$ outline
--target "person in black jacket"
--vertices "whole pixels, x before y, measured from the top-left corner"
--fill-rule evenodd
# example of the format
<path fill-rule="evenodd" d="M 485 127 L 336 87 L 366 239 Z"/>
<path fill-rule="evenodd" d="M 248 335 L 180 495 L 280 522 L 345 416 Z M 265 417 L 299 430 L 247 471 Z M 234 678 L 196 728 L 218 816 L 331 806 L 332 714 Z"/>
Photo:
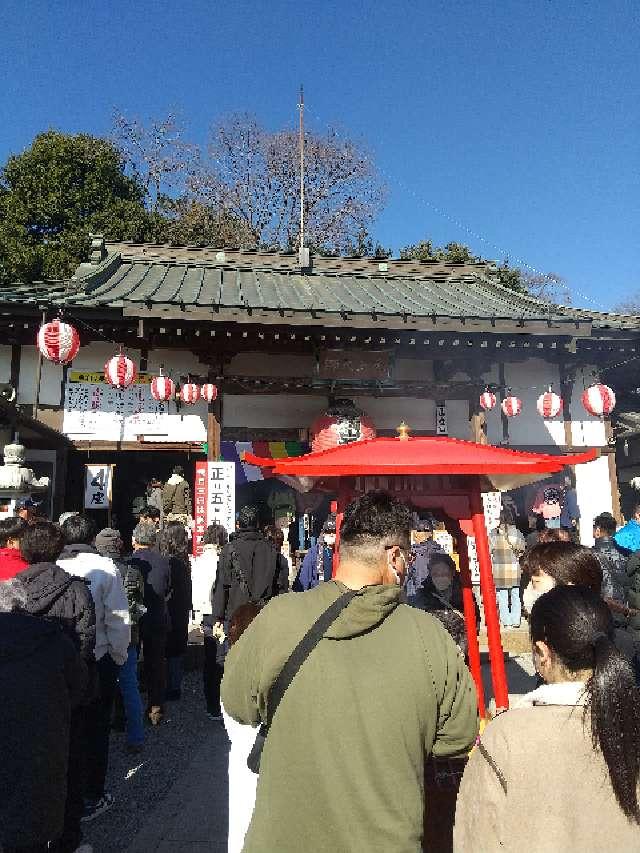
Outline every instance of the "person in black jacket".
<path fill-rule="evenodd" d="M 245 506 L 240 512 L 238 522 L 239 529 L 234 539 L 225 546 L 221 553 L 212 600 L 212 613 L 213 621 L 220 626 L 229 619 L 240 605 L 248 603 L 263 604 L 286 589 L 278 561 L 276 547 L 258 531 L 258 512 L 254 506 Z"/>
<path fill-rule="evenodd" d="M 181 697 L 181 686 L 183 674 L 183 659 L 187 650 L 189 617 L 192 606 L 192 590 L 191 569 L 188 551 L 188 540 L 184 526 L 181 522 L 171 521 L 166 524 L 159 537 L 159 552 L 169 560 L 171 575 L 171 591 L 168 603 L 170 626 L 166 647 L 167 669 L 167 688 L 166 699 L 178 701 Z"/>
<path fill-rule="evenodd" d="M 144 580 L 144 606 L 146 610 L 139 623 L 140 638 L 143 652 L 143 664 L 148 700 L 147 715 L 152 725 L 159 725 L 162 720 L 166 688 L 166 672 L 165 655 L 167 636 L 170 625 L 167 603 L 170 593 L 171 570 L 169 560 L 158 552 L 156 548 L 158 532 L 154 524 L 139 523 L 134 530 L 132 539 L 134 552 L 130 560 L 131 565 L 140 570 Z"/>
<path fill-rule="evenodd" d="M 418 590 L 412 605 L 435 615 L 442 611 L 454 610 L 464 614 L 462 587 L 459 574 L 452 558 L 448 554 L 439 552 L 432 555 L 429 565 L 429 575 Z M 478 605 L 474 598 L 477 631 L 480 626 L 480 613 Z"/>
<path fill-rule="evenodd" d="M 56 622 L 37 618 L 25 612 L 26 592 L 18 579 L 0 583 L 0 736 L 0 846 L 8 853 L 14 850 L 46 851 L 48 842 L 55 842 L 63 832 L 69 753 L 69 735 L 72 708 L 79 704 L 87 688 L 87 669 L 73 643 Z"/>
<path fill-rule="evenodd" d="M 21 538 L 20 549 L 23 559 L 30 565 L 15 576 L 24 586 L 26 594 L 25 610 L 34 616 L 58 623 L 73 642 L 89 670 L 89 686 L 83 703 L 72 713 L 69 738 L 69 753 L 64 828 L 56 849 L 61 853 L 73 853 L 82 842 L 81 820 L 84 809 L 85 707 L 93 697 L 96 685 L 94 648 L 96 626 L 94 605 L 88 584 L 84 579 L 73 577 L 56 564 L 64 544 L 62 532 L 57 525 L 42 521 L 29 526 Z"/>

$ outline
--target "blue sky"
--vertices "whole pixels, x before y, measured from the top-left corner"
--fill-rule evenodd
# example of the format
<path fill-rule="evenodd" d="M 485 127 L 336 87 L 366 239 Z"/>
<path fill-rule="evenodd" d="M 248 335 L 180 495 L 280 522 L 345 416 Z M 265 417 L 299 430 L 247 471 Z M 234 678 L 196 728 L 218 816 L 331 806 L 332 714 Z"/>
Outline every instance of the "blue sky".
<path fill-rule="evenodd" d="M 636 2 L 548 0 L 381 2 L 331 2 L 163 0 L 134 2 L 77 0 L 4 0 L 0 33 L 0 160 L 27 147 L 36 132 L 52 127 L 69 132 L 107 133 L 114 106 L 136 116 L 158 116 L 178 107 L 196 141 L 204 143 L 210 123 L 230 111 L 249 110 L 274 129 L 295 121 L 298 86 L 304 82 L 309 126 L 318 130 L 333 122 L 369 144 L 389 188 L 388 205 L 373 230 L 376 238 L 395 249 L 429 235 L 437 244 L 457 239 L 486 257 L 510 259 L 566 276 L 579 306 L 609 307 L 640 288 L 640 7 Z"/>

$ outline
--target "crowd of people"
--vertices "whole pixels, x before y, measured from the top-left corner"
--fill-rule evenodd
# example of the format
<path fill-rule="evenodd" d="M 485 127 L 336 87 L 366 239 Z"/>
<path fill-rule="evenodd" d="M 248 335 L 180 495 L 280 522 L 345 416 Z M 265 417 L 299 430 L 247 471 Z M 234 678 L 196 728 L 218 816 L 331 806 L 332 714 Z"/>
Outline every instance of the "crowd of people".
<path fill-rule="evenodd" d="M 0 774 L 0 837 L 3 853 L 91 853 L 81 827 L 110 809 L 114 801 L 106 786 L 111 728 L 122 726 L 131 754 L 145 750 L 145 725 L 161 726 L 167 702 L 179 702 L 190 629 L 198 625 L 203 639 L 203 709 L 214 724 L 224 723 L 229 739 L 229 851 L 420 851 L 430 835 L 424 815 L 435 780 L 446 778 L 453 789 L 448 844 L 458 851 L 634 850 L 640 833 L 640 694 L 638 690 L 638 635 L 640 624 L 640 510 L 621 531 L 606 512 L 594 520 L 595 547 L 591 550 L 541 526 L 526 542 L 505 516 L 491 538 L 498 606 L 503 624 L 514 626 L 527 616 L 538 685 L 517 707 L 490 722 L 480 737 L 475 686 L 466 664 L 467 645 L 460 579 L 455 561 L 437 544 L 430 519 L 417 521 L 406 506 L 380 491 L 366 494 L 347 507 L 340 531 L 340 561 L 335 562 L 336 518 L 330 515 L 289 588 L 290 566 L 282 552 L 282 530 L 262 526 L 257 507 L 243 506 L 232 534 L 216 524 L 207 528 L 198 557 L 190 557 L 190 494 L 182 472 L 176 470 L 166 485 L 151 483 L 127 549 L 117 528 L 96 529 L 89 515 L 65 512 L 59 524 L 17 516 L 0 521 L 0 722 L 3 760 Z"/>

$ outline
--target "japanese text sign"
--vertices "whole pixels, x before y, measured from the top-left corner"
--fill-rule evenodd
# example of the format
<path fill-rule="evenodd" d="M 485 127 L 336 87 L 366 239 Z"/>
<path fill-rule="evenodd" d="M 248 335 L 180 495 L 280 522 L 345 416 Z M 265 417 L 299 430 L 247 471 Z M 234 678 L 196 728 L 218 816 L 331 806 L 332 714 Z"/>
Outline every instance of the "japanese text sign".
<path fill-rule="evenodd" d="M 202 538 L 208 526 L 212 524 L 221 524 L 229 534 L 235 530 L 235 462 L 196 462 L 194 496 L 194 515 L 195 525 L 193 539 L 193 552 L 195 556 L 202 552 Z"/>
<path fill-rule="evenodd" d="M 94 464 L 85 466 L 85 490 L 84 509 L 108 509 L 111 503 L 113 466 L 108 464 Z"/>

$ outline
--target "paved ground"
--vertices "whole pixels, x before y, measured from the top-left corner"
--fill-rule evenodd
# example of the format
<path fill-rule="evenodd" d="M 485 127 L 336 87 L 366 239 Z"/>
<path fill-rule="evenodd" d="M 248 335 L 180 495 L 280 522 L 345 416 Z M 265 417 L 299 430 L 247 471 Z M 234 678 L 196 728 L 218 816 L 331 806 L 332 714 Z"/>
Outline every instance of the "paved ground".
<path fill-rule="evenodd" d="M 108 787 L 118 801 L 113 809 L 86 827 L 86 840 L 93 844 L 95 853 L 209 853 L 226 853 L 227 821 L 227 762 L 228 742 L 222 724 L 210 721 L 205 715 L 200 672 L 186 674 L 182 702 L 169 704 L 166 722 L 156 729 L 147 729 L 147 745 L 143 754 L 132 759 L 124 750 L 124 734 L 113 733 Z M 507 663 L 507 676 L 513 701 L 534 687 L 532 662 L 529 654 L 511 657 Z M 489 665 L 483 665 L 483 674 L 489 699 L 490 694 Z"/>

